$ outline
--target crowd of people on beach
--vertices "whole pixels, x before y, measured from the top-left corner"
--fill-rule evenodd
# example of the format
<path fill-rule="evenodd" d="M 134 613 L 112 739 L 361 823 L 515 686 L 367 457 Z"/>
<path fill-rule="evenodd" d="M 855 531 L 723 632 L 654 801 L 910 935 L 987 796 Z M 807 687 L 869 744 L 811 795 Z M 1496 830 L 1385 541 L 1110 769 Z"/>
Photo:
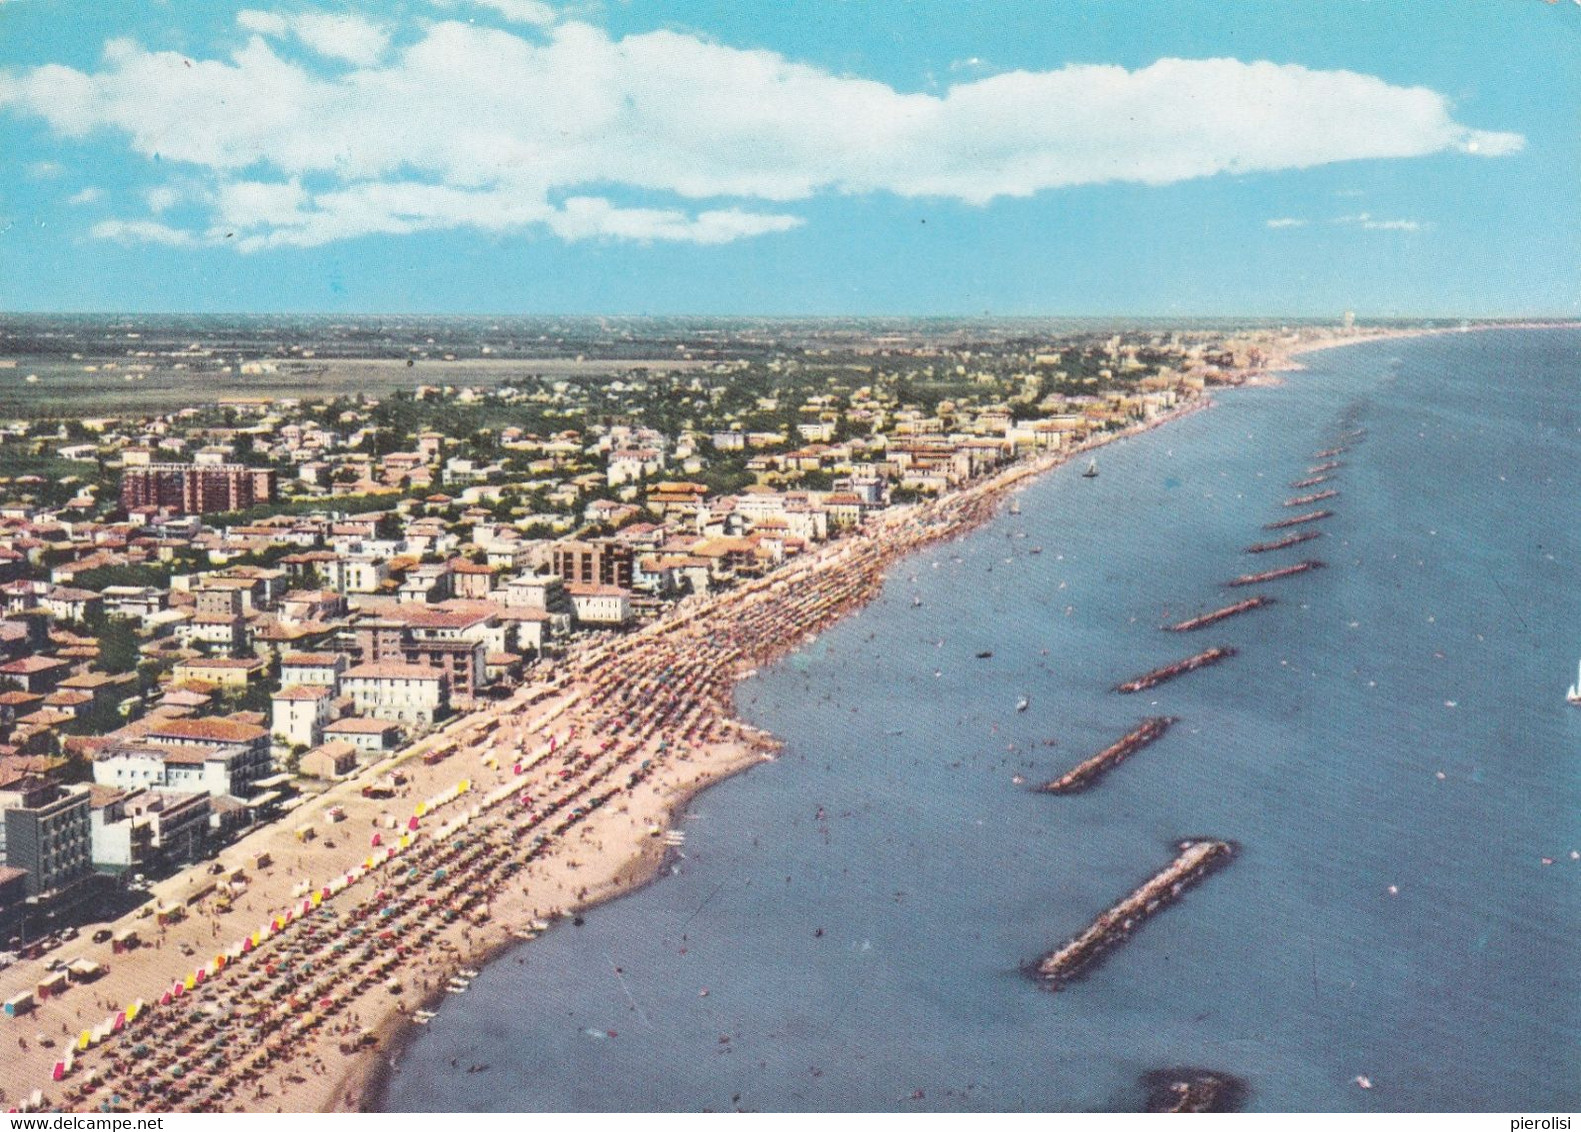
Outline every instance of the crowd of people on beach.
<path fill-rule="evenodd" d="M 327 1061 L 329 1042 L 350 1056 L 378 1042 L 377 1022 L 431 1004 L 472 956 L 471 932 L 489 922 L 491 899 L 511 885 L 535 886 L 531 863 L 550 857 L 571 865 L 572 833 L 602 808 L 629 798 L 647 781 L 675 806 L 718 774 L 768 753 L 773 741 L 731 717 L 733 687 L 741 675 L 784 654 L 878 594 L 890 563 L 924 545 L 959 534 L 991 518 L 1001 494 L 1069 456 L 1044 454 L 958 492 L 886 515 L 867 528 L 627 637 L 603 640 L 575 651 L 548 679 L 457 725 L 453 763 L 465 771 L 443 796 L 446 807 L 423 805 L 333 884 L 310 886 L 254 933 L 176 981 L 157 987 L 78 1042 L 55 1063 L 56 1096 L 36 1092 L 25 1108 L 121 1111 L 156 1106 L 208 1112 L 267 1108 L 308 1074 L 345 1073 L 345 1064 Z M 563 914 L 560 908 L 537 909 L 522 931 Z M 712 757 L 725 749 L 734 753 L 727 765 Z M 637 840 L 658 830 L 632 830 Z"/>

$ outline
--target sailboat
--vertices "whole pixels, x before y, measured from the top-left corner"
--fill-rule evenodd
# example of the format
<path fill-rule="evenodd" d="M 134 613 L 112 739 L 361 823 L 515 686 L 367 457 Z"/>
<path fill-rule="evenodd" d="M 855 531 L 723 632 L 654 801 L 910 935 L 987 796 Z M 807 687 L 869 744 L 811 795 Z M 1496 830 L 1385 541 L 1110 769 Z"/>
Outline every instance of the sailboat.
<path fill-rule="evenodd" d="M 1083 478 L 1096 478 L 1098 474 L 1096 459 L 1091 460 L 1088 468 L 1082 474 Z"/>
<path fill-rule="evenodd" d="M 1577 682 L 1572 684 L 1567 690 L 1566 699 L 1569 704 L 1581 706 L 1581 665 L 1578 665 L 1578 677 Z"/>
<path fill-rule="evenodd" d="M 1013 498 L 1009 504 L 1008 513 L 1012 515 L 1017 515 L 1021 514 L 1021 507 L 1018 498 Z"/>

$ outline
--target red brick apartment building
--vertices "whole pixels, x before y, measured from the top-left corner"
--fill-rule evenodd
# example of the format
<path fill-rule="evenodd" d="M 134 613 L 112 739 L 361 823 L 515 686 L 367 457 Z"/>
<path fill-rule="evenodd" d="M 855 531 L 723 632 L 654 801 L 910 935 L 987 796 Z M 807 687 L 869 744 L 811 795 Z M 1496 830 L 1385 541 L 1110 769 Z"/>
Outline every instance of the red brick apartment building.
<path fill-rule="evenodd" d="M 204 466 L 171 463 L 129 468 L 123 472 L 120 497 L 122 505 L 128 510 L 163 508 L 182 514 L 202 514 L 243 509 L 273 500 L 276 473 L 273 469 L 231 464 Z"/>

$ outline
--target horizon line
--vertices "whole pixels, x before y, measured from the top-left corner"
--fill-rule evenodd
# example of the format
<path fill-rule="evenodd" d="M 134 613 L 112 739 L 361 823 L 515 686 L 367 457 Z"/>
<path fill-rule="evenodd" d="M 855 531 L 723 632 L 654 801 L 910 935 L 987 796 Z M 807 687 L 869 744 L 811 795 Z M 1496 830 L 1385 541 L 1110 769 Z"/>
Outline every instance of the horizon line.
<path fill-rule="evenodd" d="M 117 318 L 206 317 L 313 317 L 519 319 L 752 319 L 782 321 L 825 321 L 845 319 L 882 320 L 886 319 L 979 321 L 984 320 L 1056 320 L 1089 321 L 1134 319 L 1156 321 L 1283 321 L 1313 323 L 1342 322 L 1347 312 L 1316 314 L 1272 313 L 1169 313 L 1125 312 L 1077 314 L 1069 313 L 863 312 L 781 313 L 725 312 L 574 312 L 402 310 L 244 309 L 228 310 L 179 309 L 163 310 L 48 309 L 0 310 L 0 318 L 53 317 Z M 1350 312 L 1357 323 L 1457 321 L 1478 323 L 1505 322 L 1553 324 L 1581 324 L 1581 313 L 1507 313 L 1474 315 L 1461 313 L 1373 314 Z"/>

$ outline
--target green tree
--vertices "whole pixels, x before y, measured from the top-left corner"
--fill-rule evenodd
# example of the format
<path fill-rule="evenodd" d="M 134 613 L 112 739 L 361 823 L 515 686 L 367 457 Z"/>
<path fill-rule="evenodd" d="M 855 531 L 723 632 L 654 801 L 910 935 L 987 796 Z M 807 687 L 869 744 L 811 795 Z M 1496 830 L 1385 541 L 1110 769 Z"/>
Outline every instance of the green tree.
<path fill-rule="evenodd" d="M 145 696 L 158 687 L 159 679 L 162 669 L 159 663 L 154 660 L 145 660 L 136 666 L 136 670 L 139 680 L 139 693 Z"/>
<path fill-rule="evenodd" d="M 131 621 L 120 617 L 108 617 L 97 632 L 99 649 L 98 666 L 107 673 L 118 674 L 133 671 L 140 662 L 139 643 Z"/>
<path fill-rule="evenodd" d="M 169 583 L 169 569 L 146 564 L 129 564 L 94 568 L 77 573 L 72 585 L 101 592 L 107 586 L 131 586 L 165 588 Z"/>

